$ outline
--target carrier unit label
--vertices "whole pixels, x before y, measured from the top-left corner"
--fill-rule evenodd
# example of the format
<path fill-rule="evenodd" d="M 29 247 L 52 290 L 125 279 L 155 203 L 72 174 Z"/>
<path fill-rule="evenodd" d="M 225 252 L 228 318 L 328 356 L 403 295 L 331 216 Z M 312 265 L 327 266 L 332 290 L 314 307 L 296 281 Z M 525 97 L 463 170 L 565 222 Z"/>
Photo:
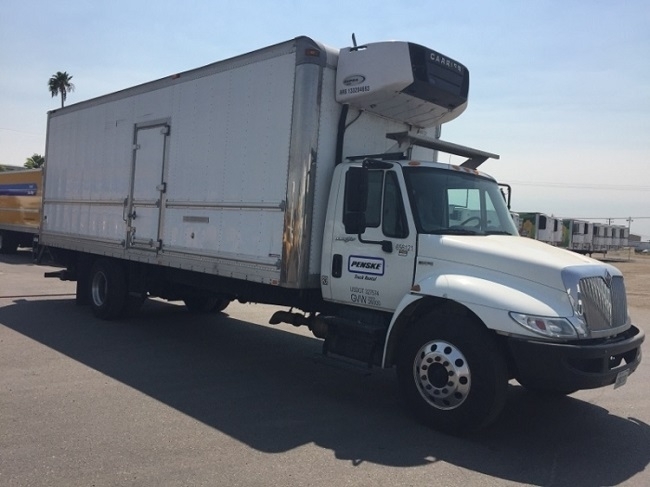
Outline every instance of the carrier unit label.
<path fill-rule="evenodd" d="M 346 86 L 352 86 L 359 85 L 365 82 L 366 78 L 364 75 L 363 75 L 355 74 L 357 75 L 352 75 L 348 76 L 343 80 L 343 84 Z"/>
<path fill-rule="evenodd" d="M 378 276 L 383 276 L 385 263 L 384 259 L 372 257 L 354 256 L 350 256 L 348 260 L 348 271 L 357 274 L 364 274 Z"/>
<path fill-rule="evenodd" d="M 343 88 L 339 90 L 339 95 L 348 95 L 358 93 L 370 92 L 371 90 L 369 85 L 365 85 L 363 86 L 358 86 L 346 88 Z"/>

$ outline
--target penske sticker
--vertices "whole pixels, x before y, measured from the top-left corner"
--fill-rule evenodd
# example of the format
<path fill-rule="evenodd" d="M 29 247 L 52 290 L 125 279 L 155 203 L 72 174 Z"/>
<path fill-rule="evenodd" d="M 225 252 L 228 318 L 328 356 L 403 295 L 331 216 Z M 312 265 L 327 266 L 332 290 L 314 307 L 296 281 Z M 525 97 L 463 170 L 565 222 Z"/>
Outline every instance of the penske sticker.
<path fill-rule="evenodd" d="M 372 257 L 356 256 L 350 256 L 348 260 L 348 271 L 357 274 L 363 274 L 379 276 L 384 276 L 384 271 L 385 263 L 384 259 Z"/>

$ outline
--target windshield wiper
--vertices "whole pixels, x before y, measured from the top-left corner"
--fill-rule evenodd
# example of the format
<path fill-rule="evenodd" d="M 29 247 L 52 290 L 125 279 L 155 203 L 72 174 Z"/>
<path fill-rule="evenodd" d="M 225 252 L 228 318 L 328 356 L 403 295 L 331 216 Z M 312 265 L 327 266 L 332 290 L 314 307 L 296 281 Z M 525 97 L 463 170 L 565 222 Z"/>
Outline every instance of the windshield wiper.
<path fill-rule="evenodd" d="M 500 230 L 494 230 L 492 231 L 486 231 L 485 234 L 488 235 L 508 235 L 512 236 L 513 234 L 509 232 Z"/>

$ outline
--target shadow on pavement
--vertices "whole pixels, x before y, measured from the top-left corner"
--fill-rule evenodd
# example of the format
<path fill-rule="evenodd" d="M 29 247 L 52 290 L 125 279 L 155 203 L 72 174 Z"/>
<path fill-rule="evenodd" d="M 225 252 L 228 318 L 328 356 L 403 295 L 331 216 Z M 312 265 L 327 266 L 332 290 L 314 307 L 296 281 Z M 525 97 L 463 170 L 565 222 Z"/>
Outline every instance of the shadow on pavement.
<path fill-rule="evenodd" d="M 427 429 L 411 419 L 399 400 L 393 371 L 354 369 L 333 365 L 320 357 L 320 340 L 240 321 L 225 314 L 206 316 L 189 315 L 183 307 L 155 301 L 147 302 L 140 315 L 122 322 L 106 322 L 95 319 L 88 309 L 75 306 L 73 299 L 59 300 L 18 300 L 0 309 L 0 323 L 69 357 L 138 390 L 264 453 L 281 453 L 312 442 L 335 453 L 336 457 L 356 464 L 366 462 L 407 468 L 442 461 L 501 479 L 535 485 L 618 485 L 646 468 L 650 460 L 650 427 L 639 420 L 611 415 L 605 409 L 568 396 L 544 401 L 516 386 L 510 388 L 507 408 L 495 426 L 475 436 L 464 438 L 449 437 Z"/>

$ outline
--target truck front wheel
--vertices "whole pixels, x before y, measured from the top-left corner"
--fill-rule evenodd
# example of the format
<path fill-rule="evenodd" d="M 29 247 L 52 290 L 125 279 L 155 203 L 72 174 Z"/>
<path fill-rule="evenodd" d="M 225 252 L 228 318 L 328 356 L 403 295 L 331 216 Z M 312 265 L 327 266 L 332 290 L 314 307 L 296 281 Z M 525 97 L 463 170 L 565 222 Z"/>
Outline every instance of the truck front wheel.
<path fill-rule="evenodd" d="M 508 376 L 506 363 L 491 334 L 480 324 L 464 316 L 431 314 L 417 321 L 404 337 L 398 351 L 397 372 L 400 387 L 407 403 L 419 419 L 435 429 L 452 434 L 459 434 L 479 430 L 494 421 L 503 408 L 507 394 Z"/>
<path fill-rule="evenodd" d="M 126 308 L 127 296 L 127 292 L 126 277 L 122 266 L 117 263 L 112 263 L 106 259 L 98 259 L 91 268 L 89 283 L 90 283 L 90 302 L 92 309 L 94 315 L 100 319 L 109 320 L 114 319 L 122 315 Z"/>

